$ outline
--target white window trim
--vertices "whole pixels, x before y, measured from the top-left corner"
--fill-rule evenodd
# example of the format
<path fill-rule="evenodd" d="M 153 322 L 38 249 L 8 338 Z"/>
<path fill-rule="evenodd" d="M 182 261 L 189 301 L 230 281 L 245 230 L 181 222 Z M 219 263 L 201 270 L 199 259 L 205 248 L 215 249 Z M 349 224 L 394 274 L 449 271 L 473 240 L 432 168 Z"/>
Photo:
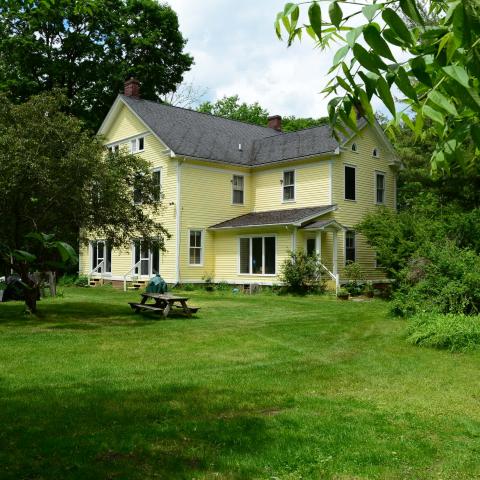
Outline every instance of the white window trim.
<path fill-rule="evenodd" d="M 277 239 L 277 235 L 272 233 L 273 234 L 262 234 L 244 235 L 238 236 L 238 240 L 237 244 L 238 248 L 237 261 L 237 274 L 240 276 L 268 277 L 276 277 L 278 269 L 277 268 L 278 243 Z M 242 238 L 246 238 L 250 239 L 249 258 L 249 267 L 250 273 L 252 270 L 252 238 L 260 238 L 264 239 L 266 237 L 274 237 L 275 241 L 275 274 L 267 274 L 263 273 L 259 274 L 249 273 L 240 273 L 240 250 L 241 248 L 240 243 Z M 265 244 L 264 240 L 262 240 L 262 268 L 264 271 L 265 265 L 265 250 L 264 246 Z"/>
<path fill-rule="evenodd" d="M 232 183 L 231 204 L 233 206 L 244 206 L 245 204 L 245 176 L 242 174 L 232 174 L 231 185 Z M 234 185 L 234 177 L 242 177 L 243 179 L 243 201 L 242 203 L 238 203 L 234 202 L 234 190 L 235 192 Z M 237 191 L 239 191 L 238 188 Z"/>
<path fill-rule="evenodd" d="M 188 231 L 188 240 L 187 244 L 188 248 L 187 254 L 188 252 L 188 265 L 191 267 L 202 267 L 204 266 L 204 262 L 205 236 L 205 229 L 203 228 L 189 228 Z M 199 232 L 201 233 L 200 240 L 201 244 L 200 251 L 200 263 L 198 264 L 194 264 L 190 263 L 190 249 L 191 247 L 190 242 L 190 238 L 191 232 Z"/>
<path fill-rule="evenodd" d="M 347 263 L 347 257 L 346 252 L 347 248 L 346 246 L 347 232 L 351 231 L 354 232 L 354 244 L 355 258 L 355 262 L 357 262 L 357 233 L 354 229 L 350 228 L 347 228 L 344 233 L 344 240 L 343 244 L 344 250 L 344 264 L 346 267 Z"/>
<path fill-rule="evenodd" d="M 145 151 L 145 135 L 139 135 L 132 138 L 130 138 L 130 152 L 131 154 L 135 154 L 140 153 Z M 134 145 L 137 146 L 138 144 L 139 139 L 143 139 L 143 148 L 139 150 L 136 146 L 134 149 Z"/>
<path fill-rule="evenodd" d="M 358 148 L 358 144 L 355 142 L 353 142 L 350 147 L 350 152 L 355 154 L 359 154 Z M 354 144 L 356 149 L 354 151 L 353 148 Z"/>
<path fill-rule="evenodd" d="M 151 278 L 153 275 L 153 252 L 152 248 L 148 248 L 148 264 L 149 266 L 147 275 L 142 275 L 139 270 L 138 277 L 146 277 Z M 135 243 L 144 241 L 140 238 L 136 238 L 131 241 L 131 264 L 132 270 L 130 275 L 136 275 L 133 269 L 135 265 Z M 161 257 L 162 253 L 159 249 L 159 273 L 160 273 L 162 261 Z"/>
<path fill-rule="evenodd" d="M 372 150 L 372 158 L 380 158 L 380 151 L 378 147 L 374 147 Z M 374 153 L 376 150 L 377 154 L 375 155 Z"/>
<path fill-rule="evenodd" d="M 106 148 L 113 148 L 117 146 L 120 148 L 123 146 L 127 148 L 128 148 L 129 152 L 131 149 L 131 141 L 138 138 L 144 137 L 144 148 L 142 151 L 146 150 L 145 149 L 145 138 L 151 134 L 148 132 L 143 132 L 143 133 L 123 138 L 123 139 L 108 143 L 104 144 Z"/>
<path fill-rule="evenodd" d="M 296 169 L 291 168 L 287 168 L 282 170 L 281 195 L 281 199 L 282 203 L 295 203 L 296 201 L 296 179 L 297 181 Z M 291 199 L 286 200 L 284 197 L 284 190 L 287 185 L 285 185 L 285 173 L 288 172 L 293 172 L 293 184 L 287 186 L 293 186 L 293 198 Z"/>
<path fill-rule="evenodd" d="M 344 198 L 343 196 L 344 201 L 351 202 L 357 202 L 358 198 L 357 179 L 357 165 L 346 163 L 344 163 L 343 172 L 343 184 Z M 355 199 L 347 199 L 346 196 L 346 178 L 345 171 L 346 167 L 354 168 L 355 172 L 355 186 L 354 184 L 355 192 Z"/>
<path fill-rule="evenodd" d="M 386 185 L 386 172 L 375 170 L 374 173 L 374 204 L 377 205 L 386 205 L 386 194 L 387 190 Z M 382 202 L 378 202 L 377 199 L 377 175 L 382 175 L 384 179 L 384 195 L 383 197 L 384 201 Z"/>

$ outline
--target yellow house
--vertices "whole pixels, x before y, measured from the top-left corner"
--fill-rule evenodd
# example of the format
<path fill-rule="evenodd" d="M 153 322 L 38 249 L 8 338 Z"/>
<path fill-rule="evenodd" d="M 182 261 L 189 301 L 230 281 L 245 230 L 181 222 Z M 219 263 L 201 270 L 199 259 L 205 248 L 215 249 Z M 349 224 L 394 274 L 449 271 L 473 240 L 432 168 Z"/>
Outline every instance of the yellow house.
<path fill-rule="evenodd" d="M 362 122 L 358 133 L 338 143 L 328 125 L 283 134 L 280 116 L 270 117 L 268 126 L 258 126 L 140 99 L 138 82 L 131 78 L 125 85 L 125 93 L 117 97 L 99 131 L 109 149 L 126 146 L 149 161 L 155 179 L 160 183 L 164 198 L 161 220 L 171 235 L 164 252 L 147 250 L 140 239 L 132 238 L 131 246 L 112 251 L 102 239 L 92 238 L 89 247 L 82 248 L 80 254 L 80 273 L 121 283 L 146 281 L 157 272 L 169 283 L 198 283 L 210 276 L 213 281 L 235 284 L 278 284 L 282 263 L 293 249 L 319 253 L 327 276 L 338 283 L 344 280 L 343 269 L 347 261 L 358 261 L 367 279 L 378 281 L 386 279 L 383 271 L 376 263 L 375 253 L 353 228 L 365 214 L 381 206 L 395 209 L 397 157 L 381 128 Z"/>

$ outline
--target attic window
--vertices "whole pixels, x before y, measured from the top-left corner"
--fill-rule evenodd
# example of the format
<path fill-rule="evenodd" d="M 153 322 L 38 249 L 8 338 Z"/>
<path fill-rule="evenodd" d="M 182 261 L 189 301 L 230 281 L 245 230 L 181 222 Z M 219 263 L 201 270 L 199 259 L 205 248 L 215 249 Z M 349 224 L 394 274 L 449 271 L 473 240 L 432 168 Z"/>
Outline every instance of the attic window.
<path fill-rule="evenodd" d="M 351 147 L 351 149 L 353 152 L 357 152 L 357 147 L 356 143 L 353 143 Z"/>
<path fill-rule="evenodd" d="M 374 148 L 372 152 L 372 156 L 376 158 L 378 157 L 378 149 L 376 148 Z"/>
<path fill-rule="evenodd" d="M 139 152 L 144 151 L 144 137 L 137 137 L 139 138 L 132 139 L 131 142 L 131 153 L 135 153 Z"/>

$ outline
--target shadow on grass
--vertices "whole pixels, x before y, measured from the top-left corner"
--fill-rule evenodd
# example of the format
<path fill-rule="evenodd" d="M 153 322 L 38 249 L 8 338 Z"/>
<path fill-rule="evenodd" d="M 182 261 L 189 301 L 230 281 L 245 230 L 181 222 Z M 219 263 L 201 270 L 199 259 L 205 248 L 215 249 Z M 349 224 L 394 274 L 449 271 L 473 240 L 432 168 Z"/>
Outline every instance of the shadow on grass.
<path fill-rule="evenodd" d="M 240 411 L 232 411 L 232 406 L 224 402 L 229 393 L 190 386 L 171 384 L 153 389 L 131 390 L 109 389 L 104 386 L 77 384 L 68 389 L 32 388 L 17 390 L 0 388 L 0 462 L 3 479 L 34 478 L 96 478 L 191 478 L 195 471 L 220 471 L 228 469 L 222 461 L 224 455 L 251 454 L 260 451 L 269 439 L 262 414 L 255 415 Z M 248 471 L 242 471 L 242 479 L 251 477 Z"/>
<path fill-rule="evenodd" d="M 152 312 L 135 313 L 127 303 L 89 302 L 75 301 L 46 303 L 40 305 L 37 315 L 24 314 L 23 302 L 13 302 L 3 305 L 0 309 L 0 326 L 32 326 L 32 324 L 41 324 L 52 329 L 62 329 L 91 330 L 103 327 L 122 326 L 133 326 L 137 327 L 150 325 L 154 322 L 161 321 L 195 320 L 198 316 L 186 317 L 180 314 L 173 313 L 166 319 L 158 313 Z"/>

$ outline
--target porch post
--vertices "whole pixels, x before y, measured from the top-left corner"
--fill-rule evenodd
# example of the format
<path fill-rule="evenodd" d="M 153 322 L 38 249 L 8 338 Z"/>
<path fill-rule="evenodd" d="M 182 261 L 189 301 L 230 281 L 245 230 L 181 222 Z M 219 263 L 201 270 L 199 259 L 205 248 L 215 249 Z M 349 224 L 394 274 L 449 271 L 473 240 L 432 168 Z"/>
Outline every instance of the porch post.
<path fill-rule="evenodd" d="M 337 276 L 338 270 L 338 265 L 337 267 L 338 259 L 338 240 L 337 231 L 335 230 L 332 232 L 333 236 L 333 274 Z"/>
<path fill-rule="evenodd" d="M 322 252 L 321 243 L 321 233 L 323 233 L 319 230 L 316 234 L 316 244 L 315 249 L 316 247 L 316 252 L 321 262 L 321 250 Z"/>

